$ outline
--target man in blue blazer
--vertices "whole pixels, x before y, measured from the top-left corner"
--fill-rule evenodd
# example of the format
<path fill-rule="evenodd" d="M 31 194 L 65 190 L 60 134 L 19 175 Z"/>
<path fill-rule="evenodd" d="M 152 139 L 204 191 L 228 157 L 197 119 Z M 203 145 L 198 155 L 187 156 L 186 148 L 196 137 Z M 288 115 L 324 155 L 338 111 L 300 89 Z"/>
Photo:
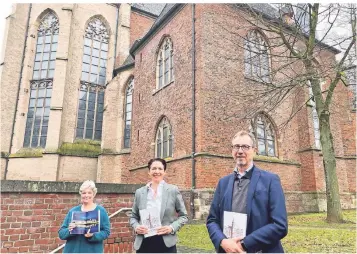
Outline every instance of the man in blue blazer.
<path fill-rule="evenodd" d="M 253 164 L 253 158 L 256 151 L 255 144 L 255 139 L 253 135 L 244 131 L 240 131 L 234 137 L 232 141 L 232 155 L 236 163 L 236 167 L 233 173 L 220 179 L 218 183 L 210 209 L 206 224 L 211 240 L 214 245 L 217 252 L 222 253 L 226 252 L 235 253 L 249 252 L 278 253 L 284 252 L 280 240 L 286 236 L 288 231 L 287 214 L 284 195 L 280 180 L 277 175 L 260 169 Z M 247 214 L 247 228 L 245 237 L 227 238 L 223 233 L 223 219 L 224 211 L 242 213 Z"/>

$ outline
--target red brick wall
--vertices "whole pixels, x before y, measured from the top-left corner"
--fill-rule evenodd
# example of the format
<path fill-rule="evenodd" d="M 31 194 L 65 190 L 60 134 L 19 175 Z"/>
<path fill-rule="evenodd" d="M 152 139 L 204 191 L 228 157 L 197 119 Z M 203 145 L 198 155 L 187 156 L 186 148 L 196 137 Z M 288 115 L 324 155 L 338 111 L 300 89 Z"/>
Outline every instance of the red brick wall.
<path fill-rule="evenodd" d="M 356 193 L 356 159 L 348 159 L 350 160 L 345 160 L 346 169 L 347 173 L 348 180 L 349 192 Z"/>
<path fill-rule="evenodd" d="M 58 194 L 36 193 L 1 193 L 1 253 L 28 252 L 49 252 L 66 242 L 58 238 L 58 231 L 67 212 L 80 201 L 78 194 Z M 111 234 L 109 239 L 105 240 L 105 248 L 104 252 L 117 253 L 131 252 L 133 239 L 132 230 L 128 223 L 129 219 L 123 212 L 111 218 Z M 124 207 L 132 207 L 133 194 L 98 194 L 96 197 L 96 202 L 103 205 L 106 209 L 109 215 Z"/>
<path fill-rule="evenodd" d="M 131 153 L 124 170 L 123 174 L 129 176 L 128 182 L 138 182 L 143 180 L 144 183 L 147 179 L 147 169 L 139 170 L 143 173 L 133 172 L 128 173 L 129 169 L 147 164 L 148 161 L 155 156 L 155 148 L 153 144 L 155 141 L 156 127 L 162 116 L 166 116 L 171 124 L 174 137 L 173 157 L 178 158 L 191 154 L 191 130 L 192 126 L 191 119 L 191 62 L 190 58 L 191 42 L 191 8 L 185 7 L 179 15 L 175 16 L 164 28 L 154 35 L 145 47 L 137 53 L 137 56 L 142 54 L 142 62 L 139 57 L 135 57 L 135 91 L 133 97 L 132 133 L 131 140 Z M 174 53 L 174 82 L 154 94 L 152 93 L 156 88 L 156 79 L 155 75 L 156 59 L 156 52 L 164 35 L 169 35 L 173 41 Z M 184 171 L 190 168 L 190 164 L 183 163 L 181 167 L 179 165 L 175 174 L 175 182 L 179 185 L 187 184 L 186 186 L 191 186 Z M 169 170 L 170 175 L 174 170 Z M 138 177 L 139 173 L 143 177 Z"/>
<path fill-rule="evenodd" d="M 238 10 L 226 5 L 196 4 L 196 123 L 196 152 L 203 152 L 224 156 L 218 157 L 196 157 L 196 188 L 214 188 L 219 178 L 231 172 L 234 165 L 230 156 L 230 143 L 233 135 L 240 129 L 248 129 L 249 123 L 238 118 L 235 114 L 243 112 L 247 106 L 254 105 L 256 101 L 245 101 L 241 92 L 258 85 L 244 76 L 243 38 L 248 30 L 241 28 L 249 26 Z M 191 155 L 192 134 L 191 127 L 192 69 L 191 65 L 192 35 L 192 5 L 186 5 L 181 11 L 174 15 L 171 20 L 150 39 L 136 54 L 142 54 L 142 59 L 136 56 L 135 69 L 135 89 L 133 103 L 132 136 L 132 148 L 123 172 L 129 182 L 148 182 L 147 169 L 127 170 L 146 164 L 148 160 L 154 156 L 155 128 L 162 115 L 167 116 L 171 124 L 174 137 L 173 157 L 176 159 Z M 290 116 L 291 111 L 306 101 L 308 92 L 306 88 L 298 90 L 276 109 L 269 113 L 275 125 L 278 158 L 283 161 L 292 161 L 296 164 L 256 162 L 263 168 L 276 173 L 280 176 L 285 191 L 324 191 L 325 185 L 322 161 L 318 151 L 314 150 L 314 140 L 310 107 L 304 107 L 288 125 L 281 127 Z M 344 102 L 348 104 L 346 88 L 339 84 L 332 107 L 336 107 L 331 112 L 331 123 L 337 155 L 343 157 L 349 153 L 356 154 L 351 142 L 344 148 L 349 136 L 354 136 L 355 131 L 349 125 L 356 125 Z M 175 82 L 153 94 L 156 86 L 155 82 L 156 52 L 163 35 L 169 35 L 173 41 Z M 191 189 L 191 159 L 170 161 L 167 180 L 184 189 Z M 347 163 L 339 163 L 338 175 L 342 192 L 352 188 L 353 180 L 346 180 L 351 174 L 346 167 Z M 334 60 L 334 54 L 327 50 L 321 50 L 317 56 L 323 72 Z M 274 61 L 272 67 L 279 67 L 280 61 Z M 280 54 L 282 49 L 277 47 L 273 53 Z M 238 99 L 225 95 L 236 94 Z M 301 68 L 298 63 L 296 69 Z"/>
<path fill-rule="evenodd" d="M 145 34 L 150 28 L 154 22 L 154 19 L 139 13 L 138 13 L 134 11 L 131 12 L 130 21 L 130 47 L 132 46 L 135 40 L 139 39 L 145 35 Z"/>
<path fill-rule="evenodd" d="M 165 180 L 169 183 L 177 185 L 180 189 L 189 189 L 191 186 L 191 159 L 189 158 L 183 160 L 168 162 L 167 167 L 166 173 Z M 131 177 L 130 177 L 133 183 L 148 183 L 151 179 L 148 174 L 148 167 L 137 169 L 130 172 Z"/>

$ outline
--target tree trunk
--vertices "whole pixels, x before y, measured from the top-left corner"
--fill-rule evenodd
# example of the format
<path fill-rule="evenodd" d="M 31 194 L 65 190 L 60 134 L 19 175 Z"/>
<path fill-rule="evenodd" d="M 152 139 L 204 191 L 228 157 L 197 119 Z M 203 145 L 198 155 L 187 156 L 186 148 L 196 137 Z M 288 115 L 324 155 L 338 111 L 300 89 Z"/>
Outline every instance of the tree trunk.
<path fill-rule="evenodd" d="M 343 218 L 340 201 L 338 180 L 336 172 L 336 159 L 333 144 L 333 139 L 330 127 L 330 123 L 329 112 L 324 110 L 319 117 L 320 133 L 321 144 L 323 156 L 324 168 L 326 187 L 327 209 L 327 222 L 342 222 Z"/>

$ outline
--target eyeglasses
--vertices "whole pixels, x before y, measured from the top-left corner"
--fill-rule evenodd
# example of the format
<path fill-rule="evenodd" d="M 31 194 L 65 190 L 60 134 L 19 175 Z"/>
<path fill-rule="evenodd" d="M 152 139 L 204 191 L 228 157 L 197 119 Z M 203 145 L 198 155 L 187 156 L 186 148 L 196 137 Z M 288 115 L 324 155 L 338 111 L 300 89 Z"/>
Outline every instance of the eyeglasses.
<path fill-rule="evenodd" d="M 246 145 L 232 145 L 232 149 L 236 151 L 237 151 L 241 148 L 243 151 L 247 151 L 253 146 Z"/>

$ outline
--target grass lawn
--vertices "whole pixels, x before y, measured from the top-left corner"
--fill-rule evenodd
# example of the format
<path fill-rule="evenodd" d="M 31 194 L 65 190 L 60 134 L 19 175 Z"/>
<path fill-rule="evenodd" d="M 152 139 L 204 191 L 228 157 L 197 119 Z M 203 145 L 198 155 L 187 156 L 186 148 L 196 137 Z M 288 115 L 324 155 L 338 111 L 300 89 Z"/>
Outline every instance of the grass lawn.
<path fill-rule="evenodd" d="M 325 222 L 326 213 L 313 213 L 297 215 L 292 215 L 288 216 L 289 230 L 288 234 L 282 241 L 285 252 L 322 252 L 339 253 L 343 252 L 352 253 L 356 253 L 356 210 L 344 211 L 344 218 L 346 222 L 341 224 L 329 224 Z M 209 238 L 205 224 L 193 224 L 189 225 L 185 225 L 178 234 L 179 238 L 179 241 L 178 245 L 198 249 L 206 250 L 212 252 L 214 248 Z"/>

